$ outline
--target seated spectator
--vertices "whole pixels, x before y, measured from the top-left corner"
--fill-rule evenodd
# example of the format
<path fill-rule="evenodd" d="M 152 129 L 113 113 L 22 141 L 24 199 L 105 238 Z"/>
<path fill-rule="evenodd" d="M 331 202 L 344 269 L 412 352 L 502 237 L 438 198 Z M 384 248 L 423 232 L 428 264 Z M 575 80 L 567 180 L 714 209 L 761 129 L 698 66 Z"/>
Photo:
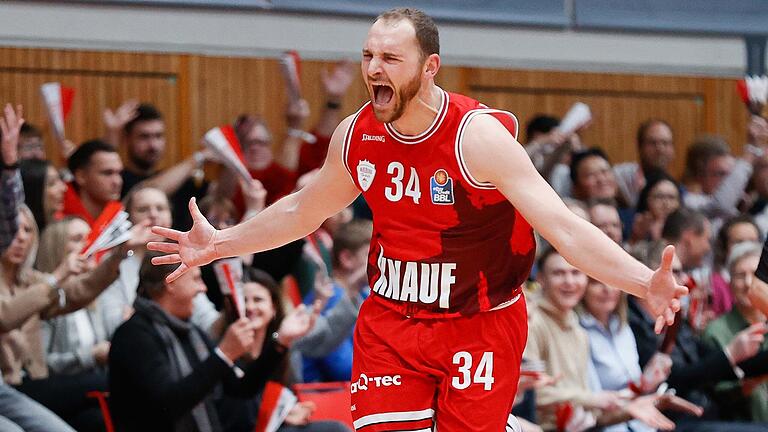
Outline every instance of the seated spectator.
<path fill-rule="evenodd" d="M 712 265 L 708 258 L 711 251 L 711 225 L 708 219 L 702 213 L 683 207 L 670 214 L 665 222 L 662 232 L 662 237 L 664 241 L 675 246 L 675 252 L 681 263 L 683 269 L 689 277 L 686 282 L 689 288 L 689 309 L 687 318 L 697 331 L 702 331 L 706 325 L 714 316 L 709 300 L 710 294 L 710 282 L 712 275 Z M 653 247 L 653 244 L 646 244 L 645 247 Z"/>
<path fill-rule="evenodd" d="M 132 255 L 125 258 L 120 264 L 120 273 L 118 278 L 98 299 L 97 310 L 102 314 L 101 321 L 105 328 L 105 333 L 110 340 L 119 325 L 131 316 L 139 282 L 139 269 L 146 250 L 146 242 L 134 247 Z M 170 206 L 167 196 L 160 190 L 150 187 L 137 187 L 126 197 L 125 207 L 129 215 L 129 219 L 134 225 L 146 224 L 150 226 L 170 227 L 172 223 Z M 205 294 L 201 294 L 194 299 L 196 305 L 192 320 L 196 325 L 209 331 L 212 338 L 217 339 L 222 333 L 226 318 L 218 313 Z M 152 235 L 151 240 L 156 240 L 160 237 Z"/>
<path fill-rule="evenodd" d="M 194 298 L 205 291 L 198 268 L 193 269 L 169 284 L 164 280 L 175 269 L 173 265 L 153 265 L 150 260 L 159 254 L 146 253 L 140 271 L 140 286 L 133 316 L 116 331 L 109 357 L 109 376 L 112 411 L 115 422 L 122 431 L 222 431 L 221 421 L 216 409 L 217 387 L 222 384 L 224 393 L 239 398 L 251 398 L 262 389 L 267 379 L 283 361 L 287 349 L 295 339 L 306 333 L 312 326 L 312 315 L 304 309 L 283 321 L 273 342 L 258 350 L 258 357 L 245 366 L 243 378 L 236 377 L 236 362 L 254 349 L 257 324 L 246 318 L 239 319 L 227 329 L 218 347 L 211 341 L 206 332 L 189 321 L 194 308 Z"/>
<path fill-rule="evenodd" d="M 750 187 L 752 194 L 749 198 L 750 205 L 748 211 L 749 214 L 753 215 L 762 235 L 768 234 L 768 153 L 761 157 L 757 158 L 754 165 L 754 171 L 750 183 Z"/>
<path fill-rule="evenodd" d="M 711 283 L 711 308 L 716 318 L 731 310 L 734 300 L 730 286 L 730 277 L 726 262 L 733 246 L 743 242 L 760 242 L 760 232 L 752 217 L 745 214 L 726 220 L 717 235 L 714 251 L 714 262 Z"/>
<path fill-rule="evenodd" d="M 77 423 L 81 414 L 88 411 L 91 404 L 86 398 L 82 382 L 76 379 L 57 379 L 49 378 L 42 338 L 40 320 L 50 318 L 75 311 L 89 304 L 116 278 L 120 259 L 133 247 L 147 241 L 148 228 L 144 227 L 133 227 L 131 241 L 118 247 L 93 270 L 74 275 L 69 272 L 45 274 L 32 269 L 30 256 L 38 247 L 38 234 L 31 211 L 25 206 L 20 206 L 19 228 L 12 244 L 2 255 L 0 277 L 0 363 L 4 381 L 46 406 L 73 424 Z M 87 414 L 86 422 L 90 424 L 91 419 Z M 89 428 L 77 427 L 84 430 L 94 430 Z"/>
<path fill-rule="evenodd" d="M 252 322 L 255 334 L 254 343 L 247 357 L 252 359 L 258 358 L 261 352 L 277 342 L 271 337 L 276 331 L 278 335 L 284 332 L 282 324 L 292 320 L 286 314 L 278 284 L 265 272 L 251 268 L 245 271 L 243 288 L 246 316 Z M 349 429 L 341 423 L 323 421 L 315 422 L 309 421 L 315 409 L 313 402 L 299 402 L 290 409 L 285 420 L 278 430 L 280 432 L 345 432 Z M 253 430 L 260 401 L 252 400 L 238 410 L 233 405 L 234 401 L 228 401 L 229 409 L 236 410 L 222 415 L 225 431 L 236 431 L 249 432 Z M 288 386 L 290 374 L 286 373 L 287 364 L 284 362 L 274 369 L 271 379 Z M 298 339 L 291 348 L 291 352 L 298 345 Z"/>
<path fill-rule="evenodd" d="M 205 195 L 206 185 L 202 183 L 202 178 L 194 180 L 195 173 L 200 172 L 205 162 L 213 160 L 208 150 L 196 152 L 189 158 L 165 170 L 159 170 L 159 166 L 166 153 L 166 124 L 161 112 L 151 104 L 139 104 L 134 100 L 124 102 L 115 112 L 105 110 L 104 118 L 107 131 L 107 142 L 117 149 L 121 141 L 125 142 L 127 157 L 125 167 L 120 173 L 123 181 L 120 196 L 125 197 L 138 183 L 161 190 L 168 196 L 172 206 L 174 228 L 184 230 L 191 228 L 191 218 L 186 210 L 186 206 L 190 198 Z"/>
<path fill-rule="evenodd" d="M 709 324 L 704 334 L 704 340 L 716 349 L 722 350 L 735 338 L 738 333 L 755 324 L 755 339 L 762 335 L 761 323 L 765 322 L 766 317 L 752 305 L 747 294 L 762 251 L 760 243 L 747 241 L 735 245 L 731 248 L 727 263 L 728 271 L 731 277 L 730 287 L 734 297 L 734 306 L 732 310 Z M 768 375 L 739 381 L 726 381 L 718 383 L 715 389 L 715 397 L 722 409 L 721 415 L 725 419 L 768 423 Z M 768 340 L 764 340 L 760 350 L 768 350 Z"/>
<path fill-rule="evenodd" d="M 92 226 L 107 204 L 119 200 L 122 183 L 121 173 L 123 166 L 119 155 L 113 147 L 103 141 L 91 140 L 82 144 L 72 154 L 68 160 L 68 167 L 74 178 L 73 182 L 69 183 L 64 202 L 64 215 L 80 217 Z"/>
<path fill-rule="evenodd" d="M 639 162 L 627 162 L 615 165 L 614 170 L 618 186 L 628 205 L 632 207 L 637 207 L 641 191 L 648 183 L 650 172 L 656 170 L 668 172 L 675 157 L 675 152 L 673 132 L 670 125 L 664 120 L 651 118 L 645 121 L 639 125 L 636 140 Z"/>
<path fill-rule="evenodd" d="M 96 308 L 96 303 L 94 302 L 84 308 L 66 315 L 62 315 L 43 322 L 43 345 L 47 352 L 46 357 L 49 372 L 53 375 L 70 375 L 82 373 L 90 373 L 98 377 L 103 384 L 103 390 L 106 390 L 106 375 L 104 374 L 109 346 L 103 326 L 100 321 L 101 317 Z M 93 264 L 80 255 L 90 231 L 88 224 L 79 218 L 68 218 L 47 226 L 41 237 L 40 248 L 35 267 L 40 271 L 54 274 L 61 269 L 75 275 L 89 270 Z"/>
<path fill-rule="evenodd" d="M 764 431 L 768 425 L 753 423 L 725 422 L 720 420 L 720 411 L 712 396 L 712 388 L 718 382 L 736 380 L 738 376 L 755 377 L 768 373 L 768 351 L 759 351 L 762 341 L 752 337 L 750 329 L 739 332 L 729 344 L 722 348 L 715 349 L 704 343 L 693 331 L 687 320 L 678 318 L 675 325 L 678 328 L 670 354 L 673 364 L 667 383 L 676 390 L 678 395 L 703 407 L 704 415 L 700 418 L 679 415 L 673 418 L 677 426 L 676 430 L 685 432 L 746 431 Z M 658 351 L 664 336 L 654 333 L 655 321 L 649 311 L 649 307 L 644 300 L 632 297 L 629 300 L 629 322 L 637 343 L 640 364 L 643 368 Z M 660 242 L 654 244 L 645 264 L 653 266 L 659 264 L 664 244 Z M 676 259 L 672 263 L 673 272 L 679 283 L 684 283 L 685 275 L 682 263 Z"/>
<path fill-rule="evenodd" d="M 644 172 L 644 179 L 645 185 L 639 194 L 629 243 L 633 245 L 644 241 L 649 242 L 661 239 L 663 226 L 669 214 L 681 207 L 681 193 L 679 185 L 669 174 L 660 170 L 649 170 Z"/>
<path fill-rule="evenodd" d="M 618 210 L 613 202 L 609 200 L 596 200 L 589 203 L 589 219 L 591 223 L 601 230 L 610 238 L 619 245 L 623 245 L 622 222 L 620 218 Z"/>
<path fill-rule="evenodd" d="M 26 203 L 32 212 L 39 229 L 44 230 L 46 225 L 61 218 L 64 207 L 64 197 L 68 187 L 62 180 L 59 173 L 51 163 L 45 160 L 31 159 L 21 161 L 19 165 L 24 186 L 25 198 Z"/>
<path fill-rule="evenodd" d="M 560 378 L 554 385 L 537 390 L 536 401 L 540 423 L 545 430 L 554 429 L 555 411 L 560 404 L 568 403 L 589 410 L 592 417 L 592 425 L 598 424 L 602 426 L 625 422 L 632 418 L 637 418 L 653 427 L 670 426 L 671 422 L 659 412 L 667 401 L 655 407 L 650 401 L 659 402 L 658 395 L 640 397 L 628 402 L 616 391 L 591 392 L 589 384 L 589 341 L 585 330 L 581 328 L 574 310 L 584 293 L 587 285 L 587 276 L 571 265 L 556 251 L 550 249 L 540 257 L 537 279 L 542 287 L 543 296 L 531 315 L 528 340 L 524 355 L 529 361 L 543 361 L 546 374 Z M 697 412 L 696 408 L 687 403 L 685 410 L 689 412 Z"/>
<path fill-rule="evenodd" d="M 370 221 L 361 220 L 349 222 L 341 226 L 334 235 L 333 240 L 332 294 L 322 313 L 327 316 L 332 309 L 341 303 L 347 303 L 346 308 L 358 310 L 368 292 L 367 265 L 369 244 L 371 239 L 372 225 Z M 352 341 L 354 322 L 346 331 L 346 337 L 341 340 L 339 344 L 332 348 L 317 346 L 313 347 L 314 353 L 304 352 L 303 377 L 305 382 L 346 381 L 351 380 L 352 364 Z M 318 296 L 313 292 L 305 298 L 305 304 L 312 305 Z M 330 351 L 324 355 L 317 355 L 318 350 Z"/>
<path fill-rule="evenodd" d="M 17 236 L 20 208 L 24 201 L 22 181 L 18 167 L 19 154 L 18 147 L 19 132 L 24 122 L 21 109 L 16 112 L 8 103 L 4 108 L 3 116 L 0 116 L 0 256 L 5 256 L 6 249 L 15 243 L 18 248 Z M 0 429 L 17 432 L 25 431 L 34 432 L 73 432 L 74 430 L 51 411 L 4 382 L 0 379 Z M 0 267 L 0 280 L 5 280 L 4 269 Z M 6 305 L 0 299 L 0 310 L 4 310 Z"/>
<path fill-rule="evenodd" d="M 654 370 L 641 372 L 635 339 L 627 320 L 627 294 L 617 289 L 590 278 L 578 312 L 580 324 L 588 333 L 590 349 L 590 369 L 595 372 L 591 377 L 591 390 L 596 391 L 616 391 L 622 394 L 635 393 L 643 394 L 655 391 L 659 384 L 666 380 L 671 362 L 668 356 L 662 354 L 658 361 L 648 363 Z M 653 429 L 636 420 L 607 427 L 604 432 L 653 431 Z M 645 377 L 651 377 L 646 382 Z"/>
<path fill-rule="evenodd" d="M 752 174 L 755 155 L 749 151 L 745 151 L 741 158 L 737 159 L 732 156 L 730 147 L 722 137 L 716 136 L 703 136 L 694 141 L 688 149 L 684 177 L 684 183 L 686 190 L 683 200 L 684 205 L 692 209 L 703 212 L 712 222 L 714 231 L 716 233 L 724 219 L 738 215 L 737 205 L 744 195 L 745 189 Z"/>

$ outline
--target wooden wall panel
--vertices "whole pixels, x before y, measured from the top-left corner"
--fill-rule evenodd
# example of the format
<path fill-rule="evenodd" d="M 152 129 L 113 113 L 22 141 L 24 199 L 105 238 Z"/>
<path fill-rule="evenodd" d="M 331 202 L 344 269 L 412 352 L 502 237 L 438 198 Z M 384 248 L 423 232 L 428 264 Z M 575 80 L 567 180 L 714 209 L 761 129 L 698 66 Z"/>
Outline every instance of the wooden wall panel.
<path fill-rule="evenodd" d="M 671 124 L 675 133 L 676 158 L 673 168 L 675 174 L 682 173 L 685 160 L 685 151 L 694 138 L 701 133 L 715 133 L 723 135 L 738 154 L 743 146 L 747 114 L 735 91 L 735 80 L 692 77 L 678 77 L 620 74 L 571 73 L 547 71 L 526 71 L 478 69 L 468 75 L 469 93 L 487 104 L 512 111 L 517 115 L 522 127 L 534 116 L 541 113 L 562 116 L 574 102 L 581 101 L 590 105 L 594 116 L 593 124 L 581 135 L 585 144 L 599 146 L 605 149 L 614 163 L 637 159 L 635 138 L 637 127 L 642 121 L 652 117 L 662 118 Z M 520 140 L 525 143 L 525 134 L 521 132 Z"/>
<path fill-rule="evenodd" d="M 280 145 L 285 134 L 284 114 L 287 101 L 277 59 L 39 49 L 23 48 L 0 48 L 0 102 L 10 101 L 25 104 L 27 120 L 44 128 L 50 145 L 52 140 L 39 96 L 39 83 L 58 80 L 77 89 L 71 118 L 67 123 L 68 136 L 75 142 L 102 135 L 101 113 L 105 107 L 115 107 L 125 99 L 133 97 L 158 105 L 168 120 L 169 149 L 164 165 L 185 158 L 199 146 L 201 136 L 210 127 L 232 121 L 239 113 L 257 113 L 263 115 L 273 132 L 276 147 Z M 734 80 L 715 78 L 507 70 L 463 67 L 442 67 L 437 83 L 447 90 L 467 93 L 490 105 L 515 112 L 523 126 L 535 113 L 546 113 L 561 116 L 573 102 L 580 100 L 590 104 L 595 115 L 595 122 L 584 134 L 585 143 L 605 147 L 614 162 L 635 159 L 634 137 L 637 124 L 648 117 L 660 117 L 669 121 L 675 129 L 678 154 L 674 171 L 681 172 L 685 149 L 696 134 L 706 132 L 723 134 L 738 152 L 744 141 L 747 115 L 734 89 Z M 314 125 L 325 103 L 319 71 L 332 66 L 332 62 L 304 61 L 302 65 L 303 91 L 313 110 L 307 127 Z M 343 104 L 343 115 L 352 114 L 368 97 L 359 74 Z"/>

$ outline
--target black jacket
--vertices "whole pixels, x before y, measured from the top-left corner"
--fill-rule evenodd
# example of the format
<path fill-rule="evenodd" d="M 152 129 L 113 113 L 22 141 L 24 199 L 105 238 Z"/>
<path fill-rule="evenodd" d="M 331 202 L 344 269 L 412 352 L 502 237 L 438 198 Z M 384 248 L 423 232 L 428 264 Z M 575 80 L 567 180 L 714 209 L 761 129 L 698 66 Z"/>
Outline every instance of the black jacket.
<path fill-rule="evenodd" d="M 131 318 L 118 328 L 113 338 L 109 356 L 109 376 L 111 413 L 118 432 L 140 431 L 145 432 L 174 432 L 174 422 L 191 411 L 194 407 L 210 394 L 219 395 L 219 383 L 227 395 L 243 398 L 251 397 L 261 391 L 271 373 L 281 365 L 283 354 L 278 353 L 272 344 L 266 344 L 260 357 L 245 368 L 245 377 L 238 379 L 230 367 L 212 351 L 215 347 L 205 332 L 196 327 L 191 331 L 197 331 L 211 350 L 210 356 L 200 363 L 186 334 L 176 333 L 193 369 L 192 373 L 177 381 L 170 377 L 170 360 L 162 340 L 148 317 L 137 311 Z M 215 432 L 222 428 L 217 418 L 211 418 Z"/>

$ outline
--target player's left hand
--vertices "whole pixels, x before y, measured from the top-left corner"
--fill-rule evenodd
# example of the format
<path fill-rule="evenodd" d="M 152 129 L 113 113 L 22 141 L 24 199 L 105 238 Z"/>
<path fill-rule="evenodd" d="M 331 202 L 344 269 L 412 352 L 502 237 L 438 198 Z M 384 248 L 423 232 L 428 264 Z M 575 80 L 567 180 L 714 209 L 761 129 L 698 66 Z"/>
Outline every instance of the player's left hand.
<path fill-rule="evenodd" d="M 650 306 L 656 318 L 655 331 L 659 335 L 665 325 L 671 326 L 674 322 L 675 313 L 680 310 L 680 298 L 688 294 L 688 289 L 684 286 L 678 284 L 674 277 L 672 270 L 672 264 L 674 256 L 674 246 L 670 245 L 664 249 L 660 266 L 654 273 L 650 280 L 647 292 L 646 300 Z"/>

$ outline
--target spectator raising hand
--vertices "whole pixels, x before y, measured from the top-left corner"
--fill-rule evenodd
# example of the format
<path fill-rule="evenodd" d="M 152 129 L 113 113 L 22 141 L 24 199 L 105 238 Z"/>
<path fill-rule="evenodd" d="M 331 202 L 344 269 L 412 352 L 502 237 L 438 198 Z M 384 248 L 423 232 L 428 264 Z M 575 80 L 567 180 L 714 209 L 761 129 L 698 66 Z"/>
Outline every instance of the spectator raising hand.
<path fill-rule="evenodd" d="M 356 73 L 356 69 L 354 63 L 348 60 L 344 60 L 336 64 L 332 70 L 325 69 L 321 70 L 321 79 L 324 89 L 329 101 L 340 103 L 342 98 L 346 93 L 349 87 L 354 80 Z"/>
<path fill-rule="evenodd" d="M 0 130 L 2 138 L 2 142 L 1 153 L 3 166 L 15 166 L 18 161 L 18 145 L 19 135 L 21 128 L 24 123 L 23 114 L 23 106 L 17 105 L 15 112 L 10 102 L 4 108 L 4 116 L 0 117 Z"/>
<path fill-rule="evenodd" d="M 105 135 L 105 141 L 111 144 L 115 147 L 119 146 L 122 133 L 126 124 L 135 118 L 138 114 L 139 101 L 135 99 L 130 99 L 122 103 L 114 112 L 109 108 L 105 108 L 103 115 L 103 119 L 106 130 Z"/>

